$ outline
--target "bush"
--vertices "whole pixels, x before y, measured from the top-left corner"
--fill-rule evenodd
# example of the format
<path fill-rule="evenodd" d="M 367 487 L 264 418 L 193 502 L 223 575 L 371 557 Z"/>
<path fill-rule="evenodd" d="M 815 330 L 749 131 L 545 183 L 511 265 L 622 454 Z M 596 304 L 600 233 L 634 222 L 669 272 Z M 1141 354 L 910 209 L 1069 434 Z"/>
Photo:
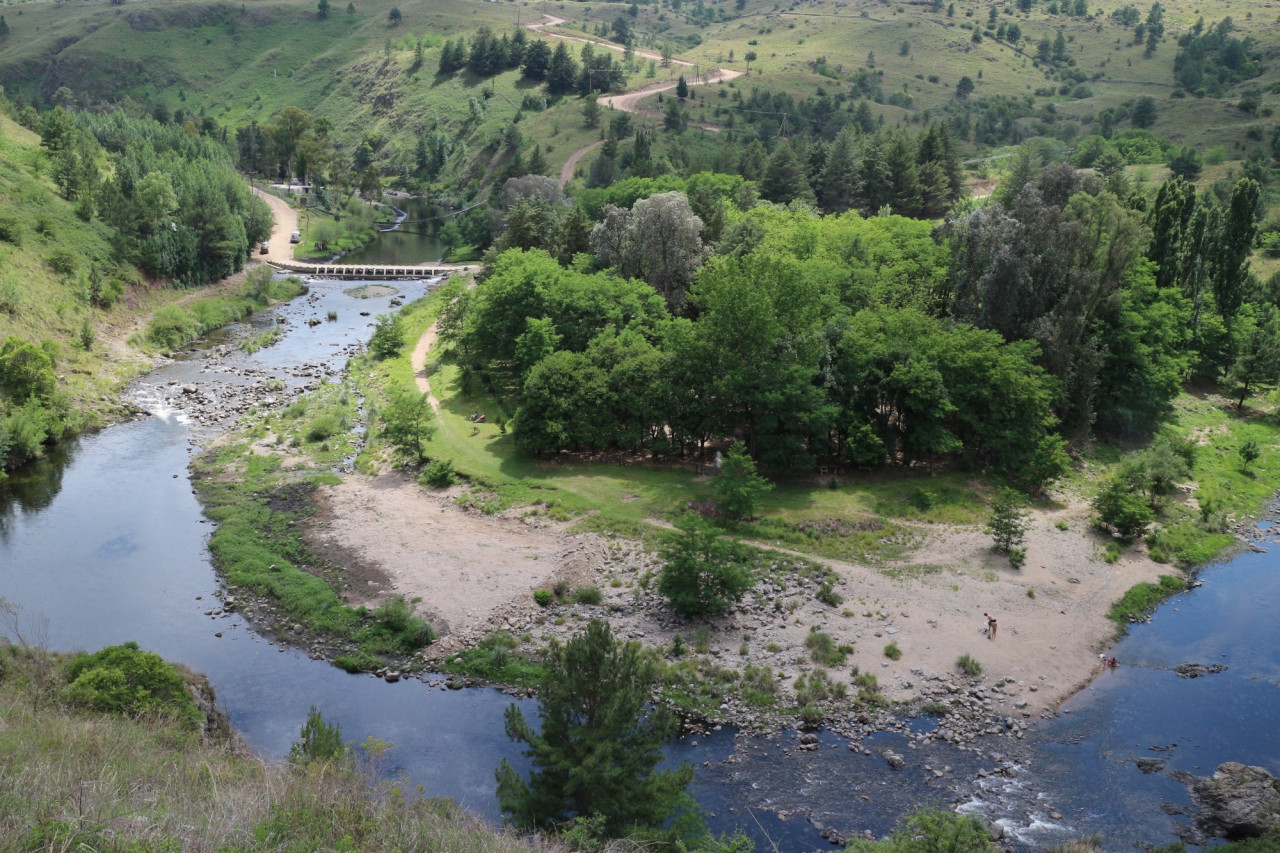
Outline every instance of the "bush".
<path fill-rule="evenodd" d="M 1142 496 L 1130 490 L 1128 486 L 1118 478 L 1113 478 L 1094 499 L 1091 506 L 1098 515 L 1098 523 L 1105 528 L 1110 528 L 1123 538 L 1129 540 L 1139 535 L 1154 518 L 1154 514 L 1147 502 Z"/>
<path fill-rule="evenodd" d="M 982 667 L 981 663 L 970 655 L 966 653 L 961 655 L 957 659 L 956 663 L 958 670 L 967 676 L 974 677 L 981 675 L 982 671 Z"/>
<path fill-rule="evenodd" d="M 72 703 L 87 708 L 135 717 L 157 712 L 173 716 L 188 728 L 197 729 L 203 718 L 201 712 L 196 708 L 183 679 L 175 667 L 155 653 L 141 651 L 134 641 L 107 647 L 92 655 L 79 654 L 69 662 L 66 669 L 67 695 Z"/>
<path fill-rule="evenodd" d="M 146 338 L 150 343 L 168 350 L 174 350 L 197 338 L 201 331 L 200 323 L 192 313 L 176 305 L 164 305 L 155 312 L 147 327 Z"/>
<path fill-rule="evenodd" d="M 847 644 L 837 645 L 832 637 L 814 627 L 810 631 L 804 642 L 814 662 L 824 666 L 837 666 L 843 663 L 847 656 L 853 651 L 853 647 Z"/>
<path fill-rule="evenodd" d="M 533 596 L 536 604 L 541 607 L 548 607 L 553 603 L 555 596 L 550 590 L 539 589 L 534 591 Z"/>
<path fill-rule="evenodd" d="M 592 586 L 579 586 L 574 591 L 573 598 L 575 603 L 589 605 L 600 605 L 603 600 L 602 592 L 598 587 Z"/>
<path fill-rule="evenodd" d="M 1121 599 L 1112 606 L 1109 616 L 1112 620 L 1122 624 L 1142 618 L 1154 611 L 1159 604 L 1168 598 L 1186 589 L 1186 582 L 1183 578 L 1170 575 L 1161 575 L 1157 583 L 1140 583 L 1129 589 Z"/>
<path fill-rule="evenodd" d="M 772 489 L 772 484 L 757 474 L 754 460 L 749 456 L 742 442 L 734 442 L 723 459 L 719 474 L 713 479 L 712 488 L 715 495 L 717 508 L 730 520 L 741 520 L 751 516 L 760 497 Z"/>
<path fill-rule="evenodd" d="M 291 761 L 304 764 L 314 762 L 328 762 L 344 757 L 346 750 L 339 724 L 326 724 L 317 708 L 312 704 L 307 719 L 300 732 L 300 740 L 292 744 L 289 757 Z"/>
<path fill-rule="evenodd" d="M 422 479 L 428 485 L 438 488 L 448 488 L 456 482 L 456 471 L 451 460 L 437 460 L 429 464 L 425 470 Z"/>
<path fill-rule="evenodd" d="M 839 606 L 843 603 L 843 599 L 835 590 L 830 581 L 822 584 L 816 596 L 820 602 L 834 608 Z"/>
<path fill-rule="evenodd" d="M 902 652 L 896 641 L 892 641 L 884 647 L 884 652 L 885 656 L 892 660 L 897 661 L 902 657 Z"/>

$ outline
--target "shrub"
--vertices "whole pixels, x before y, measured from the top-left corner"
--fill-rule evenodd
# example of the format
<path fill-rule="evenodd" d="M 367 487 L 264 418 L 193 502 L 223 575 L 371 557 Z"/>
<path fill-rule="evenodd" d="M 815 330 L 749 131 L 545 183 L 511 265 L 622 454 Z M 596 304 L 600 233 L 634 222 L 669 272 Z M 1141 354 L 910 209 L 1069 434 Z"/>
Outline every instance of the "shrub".
<path fill-rule="evenodd" d="M 831 636 L 814 627 L 806 637 L 805 644 L 808 649 L 814 662 L 824 666 L 837 666 L 843 663 L 847 656 L 853 651 L 853 646 L 846 644 L 837 645 Z"/>
<path fill-rule="evenodd" d="M 589 605 L 600 605 L 603 600 L 602 592 L 597 586 L 581 586 L 574 589 L 573 598 L 575 603 Z"/>
<path fill-rule="evenodd" d="M 428 485 L 438 488 L 448 488 L 456 482 L 456 471 L 451 460 L 436 460 L 429 464 L 425 470 L 422 479 Z"/>
<path fill-rule="evenodd" d="M 843 599 L 835 590 L 830 581 L 822 584 L 816 596 L 820 602 L 834 608 L 839 606 L 843 603 Z"/>
<path fill-rule="evenodd" d="M 982 674 L 982 666 L 980 662 L 967 653 L 958 656 L 956 663 L 958 669 L 964 674 L 971 677 L 976 677 Z"/>
<path fill-rule="evenodd" d="M 1111 619 L 1122 624 L 1145 616 L 1155 610 L 1158 605 L 1166 599 L 1186 589 L 1186 582 L 1183 578 L 1170 575 L 1161 575 L 1157 583 L 1140 583 L 1129 589 L 1121 599 L 1111 609 L 1109 615 Z"/>
<path fill-rule="evenodd" d="M 742 520 L 752 515 L 758 500 L 772 488 L 772 484 L 756 473 L 755 463 L 741 442 L 734 442 L 723 459 L 719 474 L 713 479 L 712 488 L 715 495 L 717 508 L 730 520 Z"/>
<path fill-rule="evenodd" d="M 540 589 L 534 591 L 533 595 L 536 604 L 541 607 L 547 607 L 551 605 L 554 600 L 554 596 L 552 592 L 548 590 Z"/>
<path fill-rule="evenodd" d="M 1123 538 L 1131 539 L 1140 534 L 1153 519 L 1154 515 L 1146 500 L 1140 495 L 1130 490 L 1128 486 L 1117 478 L 1113 478 L 1094 499 L 1092 506 L 1098 516 L 1098 523 L 1104 527 L 1112 529 Z"/>
<path fill-rule="evenodd" d="M 892 641 L 884 647 L 884 652 L 885 656 L 892 660 L 897 661 L 902 657 L 902 652 L 896 641 Z"/>
<path fill-rule="evenodd" d="M 289 756 L 290 760 L 298 763 L 325 762 L 336 760 L 344 756 L 346 751 L 339 725 L 326 723 L 317 708 L 312 705 L 300 733 L 300 740 L 292 744 Z"/>
<path fill-rule="evenodd" d="M 179 306 L 170 304 L 160 307 L 147 325 L 146 338 L 150 343 L 168 350 L 174 350 L 197 338 L 201 331 L 199 322 L 194 315 Z"/>
<path fill-rule="evenodd" d="M 69 662 L 66 669 L 67 695 L 72 703 L 87 708 L 130 716 L 159 712 L 173 716 L 185 726 L 193 729 L 199 726 L 203 716 L 195 705 L 179 672 L 156 653 L 141 651 L 136 642 L 127 642 L 123 645 L 107 647 L 92 655 L 79 654 Z"/>

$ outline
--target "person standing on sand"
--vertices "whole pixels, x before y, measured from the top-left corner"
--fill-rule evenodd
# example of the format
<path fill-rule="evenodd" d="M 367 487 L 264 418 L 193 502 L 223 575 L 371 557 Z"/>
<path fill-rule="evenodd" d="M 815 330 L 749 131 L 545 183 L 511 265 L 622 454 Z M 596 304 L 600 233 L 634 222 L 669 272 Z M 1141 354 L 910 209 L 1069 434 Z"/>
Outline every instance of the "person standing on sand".
<path fill-rule="evenodd" d="M 994 639 L 997 631 L 997 620 L 993 617 L 986 613 L 983 613 L 984 617 L 986 618 L 988 631 L 987 632 L 989 639 Z"/>

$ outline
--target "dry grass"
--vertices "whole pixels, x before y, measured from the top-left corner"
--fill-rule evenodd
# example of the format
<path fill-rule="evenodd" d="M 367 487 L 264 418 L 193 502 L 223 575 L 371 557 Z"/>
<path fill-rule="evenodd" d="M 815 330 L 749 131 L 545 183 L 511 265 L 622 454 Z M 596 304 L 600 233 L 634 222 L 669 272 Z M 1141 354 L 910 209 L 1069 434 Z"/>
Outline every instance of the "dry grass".
<path fill-rule="evenodd" d="M 34 705 L 18 661 L 9 655 L 0 694 L 0 853 L 37 850 L 156 851 L 283 850 L 464 850 L 482 853 L 560 849 L 495 831 L 450 802 L 420 798 L 393 781 L 380 780 L 367 750 L 357 750 L 356 760 L 342 765 L 281 766 L 264 762 L 236 743 L 209 744 L 163 719 L 133 720 L 74 711 L 49 703 Z"/>

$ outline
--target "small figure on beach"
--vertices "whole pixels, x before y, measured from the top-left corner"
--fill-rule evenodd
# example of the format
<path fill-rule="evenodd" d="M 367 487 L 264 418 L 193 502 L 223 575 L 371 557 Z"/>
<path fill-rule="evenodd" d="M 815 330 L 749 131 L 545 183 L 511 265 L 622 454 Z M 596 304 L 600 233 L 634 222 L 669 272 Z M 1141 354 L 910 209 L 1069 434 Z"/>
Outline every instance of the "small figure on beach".
<path fill-rule="evenodd" d="M 987 628 L 987 635 L 989 639 L 994 639 L 997 631 L 997 619 L 984 612 L 983 616 L 986 620 Z"/>
<path fill-rule="evenodd" d="M 1117 659 L 1115 657 L 1111 657 L 1107 659 L 1106 664 L 1109 669 L 1113 670 L 1117 667 L 1118 663 Z"/>

